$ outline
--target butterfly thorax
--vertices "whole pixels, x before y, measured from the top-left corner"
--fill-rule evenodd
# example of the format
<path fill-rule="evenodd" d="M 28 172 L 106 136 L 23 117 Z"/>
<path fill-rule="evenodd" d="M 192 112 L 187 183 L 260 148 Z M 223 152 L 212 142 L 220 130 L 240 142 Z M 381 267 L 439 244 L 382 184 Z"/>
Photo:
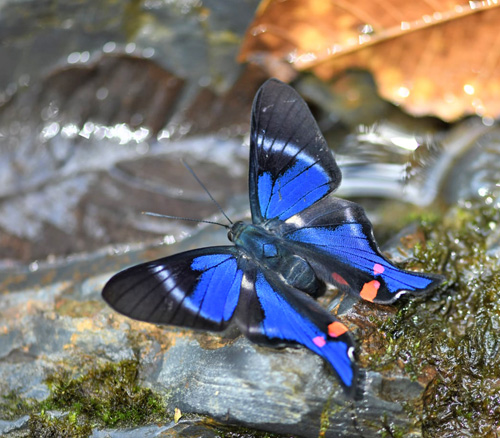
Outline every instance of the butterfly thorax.
<path fill-rule="evenodd" d="M 293 252 L 283 239 L 265 228 L 259 225 L 242 222 L 235 222 L 228 233 L 228 238 L 232 241 L 242 254 L 257 264 L 263 269 L 268 269 L 279 274 L 286 283 L 311 295 L 316 295 L 321 294 L 324 288 L 323 282 L 318 279 L 314 271 L 306 260 Z"/>

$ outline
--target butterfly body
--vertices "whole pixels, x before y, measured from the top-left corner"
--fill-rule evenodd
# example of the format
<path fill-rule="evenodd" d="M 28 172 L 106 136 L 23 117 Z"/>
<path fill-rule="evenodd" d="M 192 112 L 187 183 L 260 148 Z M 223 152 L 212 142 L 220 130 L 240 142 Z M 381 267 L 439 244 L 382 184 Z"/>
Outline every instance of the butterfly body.
<path fill-rule="evenodd" d="M 292 88 L 271 78 L 258 90 L 252 110 L 249 181 L 249 194 L 252 223 L 236 222 L 229 229 L 228 237 L 235 245 L 196 249 L 128 268 L 112 277 L 103 289 L 103 298 L 114 309 L 132 318 L 153 323 L 213 331 L 223 331 L 230 325 L 236 325 L 245 336 L 255 343 L 267 346 L 287 346 L 302 345 L 322 357 L 332 368 L 347 394 L 351 396 L 355 393 L 358 370 L 354 358 L 354 343 L 345 325 L 316 302 L 314 298 L 323 294 L 327 284 L 366 300 L 377 303 L 391 303 L 404 293 L 422 293 L 433 289 L 443 281 L 442 276 L 404 271 L 395 266 L 382 255 L 374 238 L 371 224 L 359 204 L 330 196 L 340 183 L 341 172 L 306 104 Z"/>
<path fill-rule="evenodd" d="M 324 283 L 320 281 L 306 259 L 300 256 L 290 248 L 285 240 L 274 232 L 269 230 L 264 226 L 241 222 L 236 222 L 231 228 L 228 234 L 229 238 L 241 252 L 242 256 L 250 259 L 264 271 L 277 272 L 283 282 L 301 291 L 313 296 L 317 296 L 324 291 L 325 287 Z"/>

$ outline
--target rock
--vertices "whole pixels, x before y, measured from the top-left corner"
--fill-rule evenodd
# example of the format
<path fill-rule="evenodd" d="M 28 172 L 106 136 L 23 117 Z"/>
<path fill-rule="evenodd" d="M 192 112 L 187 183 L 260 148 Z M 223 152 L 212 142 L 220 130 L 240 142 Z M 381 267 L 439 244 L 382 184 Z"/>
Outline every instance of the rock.
<path fill-rule="evenodd" d="M 21 436 L 19 432 L 26 431 L 29 418 L 28 414 L 15 420 L 10 421 L 0 420 L 0 435 L 7 437 Z"/>
<path fill-rule="evenodd" d="M 410 430 L 413 421 L 401 407 L 401 403 L 419 399 L 424 389 L 423 385 L 412 381 L 396 366 L 383 373 L 367 370 L 360 384 L 361 400 L 354 402 L 347 400 L 336 379 L 322 359 L 304 348 L 273 349 L 256 346 L 233 330 L 221 336 L 136 322 L 116 314 L 99 300 L 100 291 L 109 274 L 86 274 L 90 265 L 84 259 L 71 270 L 80 274 L 71 282 L 41 284 L 36 291 L 28 289 L 0 296 L 0 304 L 4 326 L 0 341 L 2 355 L 0 359 L 0 387 L 3 394 L 14 393 L 22 400 L 32 399 L 42 401 L 54 397 L 46 381 L 64 370 L 69 379 L 84 378 L 107 364 L 138 361 L 140 385 L 151 390 L 166 402 L 166 414 L 173 415 L 175 407 L 182 412 L 208 416 L 224 424 L 245 426 L 275 433 L 298 436 L 317 436 L 321 431 L 325 437 L 355 436 L 362 431 L 364 437 L 377 437 L 385 417 L 402 430 Z M 375 329 L 370 319 L 385 318 L 392 313 L 375 307 L 346 300 L 341 318 L 354 328 L 354 335 L 361 339 Z M 168 249 L 174 252 L 221 239 L 208 229 Z M 128 436 L 136 429 L 115 431 L 94 427 L 93 436 Z M 136 260 L 164 250 L 159 248 L 132 251 L 126 257 Z M 171 433 L 167 421 L 163 426 L 138 429 L 153 436 Z M 42 266 L 31 277 L 49 279 L 50 266 Z M 99 264 L 103 270 L 113 257 L 100 253 Z M 385 345 L 371 347 L 370 354 L 376 354 L 376 348 L 385 349 Z M 325 302 L 336 303 L 326 296 Z"/>

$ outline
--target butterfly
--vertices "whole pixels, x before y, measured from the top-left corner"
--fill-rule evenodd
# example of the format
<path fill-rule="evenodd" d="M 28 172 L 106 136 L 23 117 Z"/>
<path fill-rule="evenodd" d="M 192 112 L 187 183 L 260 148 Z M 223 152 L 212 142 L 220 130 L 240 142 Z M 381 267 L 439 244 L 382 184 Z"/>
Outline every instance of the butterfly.
<path fill-rule="evenodd" d="M 315 298 L 325 293 L 327 283 L 373 303 L 391 303 L 403 294 L 428 291 L 442 283 L 443 278 L 437 275 L 416 273 L 399 269 L 382 255 L 375 241 L 371 224 L 362 207 L 355 203 L 331 196 L 341 182 L 341 172 L 307 105 L 293 88 L 275 79 L 268 79 L 257 92 L 252 109 L 249 172 L 249 193 L 252 223 L 237 222 L 228 227 L 228 238 L 235 245 L 210 247 L 192 250 L 131 267 L 113 276 L 104 287 L 102 294 L 105 301 L 115 310 L 134 319 L 154 323 L 219 332 L 234 323 L 250 341 L 267 346 L 304 346 L 320 356 L 330 365 L 346 393 L 351 397 L 355 393 L 358 370 L 354 357 L 354 342 L 345 325 L 318 304 Z"/>

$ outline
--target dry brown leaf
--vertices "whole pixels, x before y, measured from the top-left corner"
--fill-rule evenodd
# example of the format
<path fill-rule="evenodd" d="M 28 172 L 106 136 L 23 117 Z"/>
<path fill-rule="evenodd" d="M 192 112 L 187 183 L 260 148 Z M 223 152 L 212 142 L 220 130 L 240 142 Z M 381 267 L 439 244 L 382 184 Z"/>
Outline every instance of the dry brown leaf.
<path fill-rule="evenodd" d="M 500 0 L 488 0 L 458 4 L 452 0 L 264 0 L 260 5 L 254 21 L 248 31 L 240 53 L 240 60 L 257 60 L 275 68 L 277 59 L 289 63 L 297 70 L 311 70 L 326 81 L 347 68 L 362 68 L 371 71 L 375 77 L 382 96 L 400 105 L 415 115 L 434 114 L 446 120 L 453 120 L 467 113 L 473 113 L 487 117 L 499 117 L 500 111 Z M 270 68 L 271 73 L 287 78 L 286 69 Z"/>

